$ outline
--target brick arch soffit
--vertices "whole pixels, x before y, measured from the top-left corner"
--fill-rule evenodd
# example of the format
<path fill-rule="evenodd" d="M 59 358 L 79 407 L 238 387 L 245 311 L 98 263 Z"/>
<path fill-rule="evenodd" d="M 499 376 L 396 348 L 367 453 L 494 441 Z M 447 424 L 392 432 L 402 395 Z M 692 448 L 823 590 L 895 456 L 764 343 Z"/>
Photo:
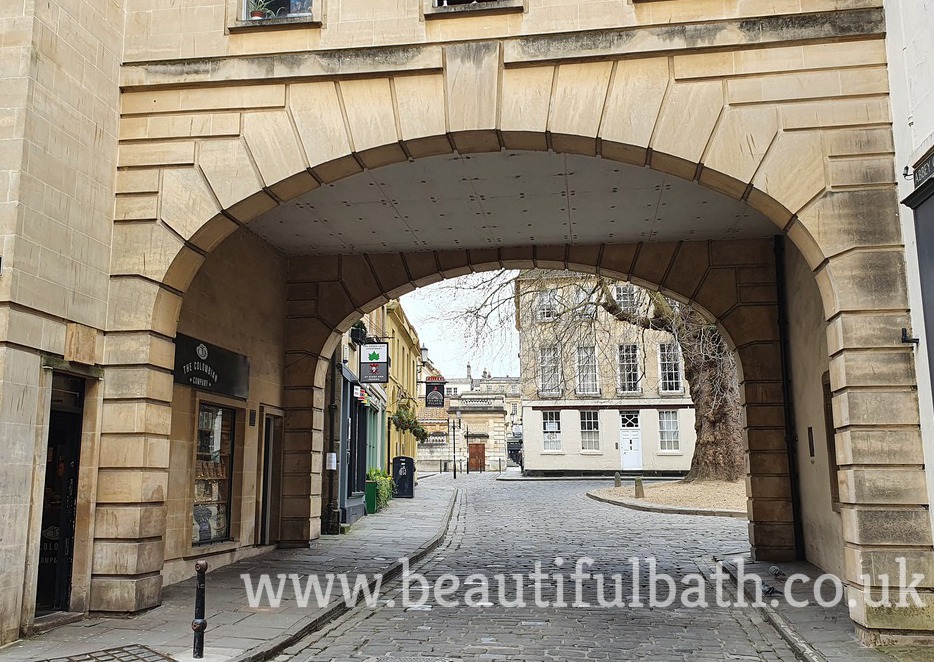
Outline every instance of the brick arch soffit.
<path fill-rule="evenodd" d="M 279 196 L 284 203 L 320 187 L 320 183 L 332 183 L 360 173 L 361 156 L 354 151 L 344 156 L 293 174 L 272 185 L 256 191 L 203 222 L 176 254 L 162 279 L 163 284 L 182 295 L 186 292 L 204 260 L 222 241 L 266 211 L 256 203 L 259 198 L 269 198 L 267 191 L 288 190 L 288 197 Z M 654 152 L 653 159 L 645 167 L 693 182 L 726 196 L 725 190 L 744 190 L 743 199 L 774 223 L 778 234 L 784 234 L 809 262 L 815 273 L 825 259 L 822 249 L 810 233 L 782 203 L 759 189 L 699 164 L 694 169 L 694 179 L 682 176 L 683 168 L 669 169 L 663 166 L 679 158 Z M 596 142 L 593 138 L 573 137 L 564 153 L 603 158 L 608 157 L 594 155 Z M 827 316 L 835 298 L 832 279 L 816 279 Z M 159 308 L 178 306 L 170 297 L 156 297 L 152 320 L 158 319 Z M 437 151 L 425 156 L 435 156 L 456 151 L 449 136 L 439 135 L 426 140 L 445 141 L 451 148 L 446 151 Z M 713 321 L 716 317 L 676 292 L 666 292 L 704 312 Z M 718 181 L 717 187 L 699 181 L 699 172 L 713 173 L 706 181 Z M 594 273 L 595 265 L 582 264 L 568 269 Z M 349 327 L 364 311 L 359 307 L 355 315 L 337 328 Z M 200 171 L 196 168 L 190 172 L 201 179 L 199 186 L 210 188 Z M 537 135 L 544 145 L 547 135 L 539 132 L 523 132 L 527 136 Z M 728 331 L 719 325 L 731 347 L 736 347 Z M 652 289 L 658 289 L 658 283 L 639 283 L 634 277 L 632 281 Z M 340 173 L 339 177 L 322 177 L 318 172 Z M 786 232 L 793 224 L 799 229 L 793 236 Z M 623 145 L 623 150 L 641 150 L 637 146 Z M 254 208 L 260 211 L 245 215 L 241 210 Z M 629 274 L 618 273 L 613 277 L 628 280 Z M 632 167 L 641 167 L 624 161 L 616 161 Z M 493 262 L 489 269 L 498 268 L 499 262 Z M 530 149 L 522 151 L 549 151 L 544 149 Z M 496 137 L 497 131 L 489 131 L 491 137 Z M 473 265 L 473 270 L 481 270 L 479 265 Z M 375 148 L 367 151 L 374 152 L 384 148 Z M 397 160 L 383 164 L 388 165 L 401 161 Z M 460 153 L 471 153 L 465 150 L 456 150 Z M 399 147 L 394 143 L 385 147 Z M 164 189 L 159 195 L 168 195 Z M 610 274 L 604 268 L 601 273 Z M 439 276 L 438 281 L 448 276 Z"/>

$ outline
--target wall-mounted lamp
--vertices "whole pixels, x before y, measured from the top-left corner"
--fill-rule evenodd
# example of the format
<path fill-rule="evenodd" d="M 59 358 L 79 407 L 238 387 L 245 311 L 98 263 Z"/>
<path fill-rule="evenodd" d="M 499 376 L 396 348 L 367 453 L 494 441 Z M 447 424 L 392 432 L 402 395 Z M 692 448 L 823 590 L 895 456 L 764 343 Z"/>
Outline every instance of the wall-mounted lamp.
<path fill-rule="evenodd" d="M 421 363 L 424 364 L 428 362 L 428 349 L 424 343 L 423 343 L 420 349 L 420 353 Z"/>

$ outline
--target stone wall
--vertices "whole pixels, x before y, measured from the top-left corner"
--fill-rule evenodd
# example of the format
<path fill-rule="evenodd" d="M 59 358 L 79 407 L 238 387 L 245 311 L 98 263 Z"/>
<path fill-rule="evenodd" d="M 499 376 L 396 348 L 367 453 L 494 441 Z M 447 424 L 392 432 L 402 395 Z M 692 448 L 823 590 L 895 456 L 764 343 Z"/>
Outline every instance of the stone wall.
<path fill-rule="evenodd" d="M 33 619 L 40 519 L 30 518 L 29 501 L 42 501 L 50 381 L 41 367 L 40 353 L 93 364 L 103 362 L 103 340 L 96 332 L 105 328 L 110 267 L 114 176 L 117 150 L 118 71 L 122 48 L 124 14 L 122 4 L 84 0 L 6 3 L 0 9 L 0 84 L 4 88 L 0 108 L 0 336 L 0 434 L 5 448 L 0 465 L 0 484 L 10 491 L 0 512 L 0 528 L 11 533 L 0 541 L 0 645 L 16 638 L 21 626 L 28 631 Z M 92 560 L 91 541 L 87 534 L 95 518 L 101 389 L 90 383 L 80 470 L 78 525 L 71 608 L 80 611 L 88 608 L 88 582 Z M 81 323 L 84 337 L 90 338 L 90 354 L 74 355 L 66 341 L 69 322 Z"/>
<path fill-rule="evenodd" d="M 193 557 L 210 552 L 212 568 L 233 561 L 255 544 L 256 504 L 263 430 L 260 424 L 259 411 L 263 406 L 281 408 L 284 370 L 285 300 L 285 260 L 263 241 L 248 231 L 241 231 L 223 243 L 206 262 L 193 282 L 180 313 L 179 332 L 247 356 L 250 362 L 249 396 L 245 402 L 211 394 L 176 384 L 173 391 L 172 422 L 163 577 L 166 584 L 194 575 Z M 232 542 L 200 549 L 191 545 L 194 436 L 197 406 L 201 402 L 234 407 L 238 410 L 231 523 Z M 250 411 L 257 411 L 257 423 L 251 427 L 248 422 Z M 219 546 L 226 551 L 219 555 Z"/>

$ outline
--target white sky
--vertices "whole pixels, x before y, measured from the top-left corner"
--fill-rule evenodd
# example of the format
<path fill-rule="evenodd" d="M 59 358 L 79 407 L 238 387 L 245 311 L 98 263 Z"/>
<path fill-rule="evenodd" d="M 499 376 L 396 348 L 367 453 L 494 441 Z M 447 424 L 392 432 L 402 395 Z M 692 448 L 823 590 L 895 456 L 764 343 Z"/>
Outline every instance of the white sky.
<path fill-rule="evenodd" d="M 428 349 L 428 356 L 446 378 L 466 377 L 466 363 L 471 363 L 473 376 L 478 377 L 486 367 L 495 376 L 518 376 L 519 370 L 518 351 L 518 333 L 514 325 L 511 305 L 503 309 L 497 333 L 479 346 L 474 346 L 467 324 L 457 318 L 457 311 L 476 304 L 480 295 L 479 291 L 470 289 L 472 278 L 478 282 L 484 275 L 473 274 L 461 278 L 430 285 L 403 296 L 400 300 L 409 319 L 414 324 L 422 342 Z"/>

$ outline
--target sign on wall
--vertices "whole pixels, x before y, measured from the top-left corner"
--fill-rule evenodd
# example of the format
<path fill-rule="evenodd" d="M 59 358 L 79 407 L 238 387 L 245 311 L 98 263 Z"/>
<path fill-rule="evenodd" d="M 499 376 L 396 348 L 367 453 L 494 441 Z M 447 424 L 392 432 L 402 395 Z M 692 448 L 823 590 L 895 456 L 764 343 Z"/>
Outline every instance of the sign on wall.
<path fill-rule="evenodd" d="M 426 388 L 425 407 L 443 408 L 445 405 L 445 387 L 446 383 L 444 377 L 440 376 L 430 376 L 426 378 Z"/>
<path fill-rule="evenodd" d="M 365 383 L 388 383 L 389 379 L 389 356 L 388 343 L 370 343 L 361 345 L 360 364 L 358 373 L 360 382 Z"/>
<path fill-rule="evenodd" d="M 249 377 L 249 358 L 245 356 L 182 334 L 176 334 L 175 346 L 174 382 L 202 390 L 244 399 L 248 397 Z"/>

